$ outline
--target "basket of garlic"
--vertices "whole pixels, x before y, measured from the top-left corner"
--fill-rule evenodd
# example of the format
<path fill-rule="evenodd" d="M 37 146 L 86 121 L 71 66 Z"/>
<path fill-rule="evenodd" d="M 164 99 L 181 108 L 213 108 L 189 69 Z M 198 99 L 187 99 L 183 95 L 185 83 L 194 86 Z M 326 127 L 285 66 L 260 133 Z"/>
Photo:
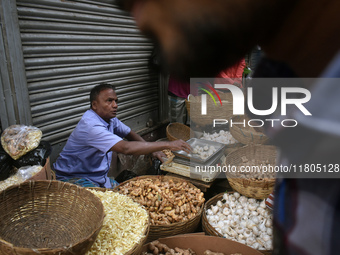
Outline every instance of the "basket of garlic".
<path fill-rule="evenodd" d="M 146 210 L 139 204 L 135 202 L 129 197 L 118 193 L 110 189 L 94 188 L 86 188 L 100 199 L 104 207 L 105 216 L 102 228 L 97 237 L 92 247 L 85 255 L 109 254 L 130 255 L 139 255 L 146 240 L 149 232 L 149 216 Z"/>
<path fill-rule="evenodd" d="M 233 137 L 238 141 L 243 144 L 267 144 L 269 140 L 267 136 L 265 134 L 254 129 L 254 128 L 250 126 L 255 124 L 253 123 L 248 124 L 250 120 L 249 117 L 245 116 L 244 117 L 240 116 L 234 116 L 231 120 L 232 124 L 233 123 L 230 127 L 230 132 Z"/>
<path fill-rule="evenodd" d="M 240 195 L 238 192 L 230 192 L 228 193 L 221 193 L 215 196 L 206 202 L 202 216 L 202 227 L 204 232 L 209 235 L 223 237 L 245 244 L 267 255 L 272 249 L 272 213 L 266 206 L 264 200 L 258 200 Z"/>
<path fill-rule="evenodd" d="M 234 151 L 227 155 L 225 163 L 232 170 L 225 172 L 231 187 L 236 191 L 247 197 L 259 199 L 267 198 L 269 194 L 273 191 L 275 183 L 275 170 L 277 151 L 277 147 L 270 145 L 248 145 Z"/>
<path fill-rule="evenodd" d="M 201 111 L 202 106 L 202 100 L 201 96 L 197 96 L 189 95 L 187 100 L 185 101 L 187 110 L 190 117 L 191 121 L 193 121 L 196 125 L 201 126 L 211 125 L 215 119 L 228 119 L 232 117 L 233 111 L 233 98 L 231 93 L 226 93 L 218 92 L 221 99 L 222 104 L 215 104 L 214 100 L 209 96 L 207 96 L 207 114 L 203 115 Z"/>
<path fill-rule="evenodd" d="M 204 198 L 204 194 L 196 187 L 192 184 L 180 178 L 164 176 L 139 176 L 122 183 L 114 189 L 123 194 L 129 196 L 135 201 L 143 205 L 148 210 L 150 217 L 150 229 L 148 239 L 147 241 L 152 241 L 162 237 L 172 236 L 174 235 L 194 232 L 198 227 L 203 209 L 205 199 Z"/>

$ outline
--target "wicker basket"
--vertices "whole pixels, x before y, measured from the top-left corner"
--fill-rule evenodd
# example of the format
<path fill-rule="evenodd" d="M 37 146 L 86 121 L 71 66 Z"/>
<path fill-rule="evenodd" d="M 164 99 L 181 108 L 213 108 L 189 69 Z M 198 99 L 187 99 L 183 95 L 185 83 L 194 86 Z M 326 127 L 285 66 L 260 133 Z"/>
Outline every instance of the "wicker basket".
<path fill-rule="evenodd" d="M 236 124 L 230 125 L 230 132 L 233 137 L 238 141 L 243 144 L 267 144 L 269 140 L 267 136 L 261 132 L 256 131 L 253 127 L 251 127 L 247 124 L 249 120 L 249 117 L 245 116 L 245 117 L 238 116 L 234 116 L 231 121 L 235 123 L 237 122 L 241 122 L 245 121 L 245 125 L 241 124 Z"/>
<path fill-rule="evenodd" d="M 259 199 L 267 198 L 269 194 L 273 191 L 275 183 L 275 178 L 265 179 L 259 180 L 255 180 L 244 178 L 238 178 L 235 174 L 231 172 L 227 172 L 226 174 L 230 185 L 234 190 L 247 197 Z M 257 159 L 255 160 L 267 161 L 271 165 L 276 166 L 276 159 L 277 151 L 275 146 L 267 145 L 251 145 L 249 146 L 245 146 L 230 153 L 226 158 L 226 165 L 235 166 L 238 171 L 243 164 L 242 159 L 245 156 L 248 160 Z"/>
<path fill-rule="evenodd" d="M 181 139 L 184 141 L 185 141 L 189 140 L 191 135 L 191 128 L 183 124 L 176 122 L 174 123 L 169 123 L 166 129 L 166 134 L 169 141 L 173 141 L 176 140 Z"/>
<path fill-rule="evenodd" d="M 204 232 L 208 235 L 213 236 L 223 237 L 224 236 L 217 231 L 215 229 L 209 222 L 206 215 L 206 211 L 212 206 L 210 205 L 216 205 L 217 203 L 217 201 L 222 200 L 224 193 L 221 193 L 217 195 L 208 200 L 205 204 L 204 209 L 202 213 L 202 228 Z M 266 255 L 271 255 L 272 251 L 268 250 L 260 250 L 258 251 Z M 232 192 L 227 192 L 230 193 L 234 193 Z"/>
<path fill-rule="evenodd" d="M 148 242 L 155 240 L 159 238 L 182 234 L 194 232 L 197 228 L 200 222 L 201 216 L 203 209 L 204 204 L 202 204 L 201 208 L 195 216 L 188 220 L 165 225 L 154 225 L 150 224 L 150 229 L 147 241 Z M 122 186 L 130 181 L 134 181 L 140 179 L 147 179 L 147 178 L 156 180 L 167 181 L 171 179 L 176 183 L 186 181 L 183 179 L 175 177 L 161 176 L 153 176 L 142 176 L 136 177 L 122 183 L 113 190 L 119 191 L 121 186 Z M 196 188 L 192 183 L 187 183 L 191 186 Z"/>
<path fill-rule="evenodd" d="M 227 144 L 225 147 L 225 155 L 227 155 L 232 152 L 244 146 L 244 144 L 240 143 L 234 143 L 232 144 Z"/>
<path fill-rule="evenodd" d="M 8 188 L 0 193 L 0 254 L 12 255 L 45 254 L 84 254 L 89 250 L 96 238 L 102 226 L 104 215 L 104 209 L 100 199 L 86 189 L 73 184 L 57 181 L 28 181 L 19 185 L 15 185 Z"/>
<path fill-rule="evenodd" d="M 233 115 L 233 99 L 231 93 L 224 93 L 218 92 L 222 102 L 221 106 L 219 100 L 216 100 L 217 106 L 214 102 L 210 96 L 207 96 L 207 114 L 202 116 L 201 109 L 201 96 L 195 96 L 197 97 L 191 95 L 187 101 L 186 99 L 186 107 L 191 120 L 193 122 L 197 125 L 203 127 L 207 125 L 212 125 L 214 119 L 224 119 L 229 120 Z"/>
<path fill-rule="evenodd" d="M 144 244 L 146 243 L 148 235 L 149 235 L 150 225 L 150 218 L 147 226 L 144 232 L 144 237 L 137 243 L 126 253 L 123 255 L 140 255 Z M 93 187 L 88 187 L 87 189 L 99 191 L 103 192 L 110 191 L 116 192 L 118 191 L 109 188 Z"/>
<path fill-rule="evenodd" d="M 204 232 L 208 235 L 215 236 L 223 237 L 224 236 L 217 231 L 216 231 L 214 227 L 212 227 L 208 221 L 206 214 L 206 212 L 211 206 L 212 205 L 216 205 L 217 201 L 221 200 L 223 198 L 223 194 L 225 193 L 221 193 L 215 196 L 210 199 L 205 203 L 203 212 L 202 213 L 202 228 Z"/>

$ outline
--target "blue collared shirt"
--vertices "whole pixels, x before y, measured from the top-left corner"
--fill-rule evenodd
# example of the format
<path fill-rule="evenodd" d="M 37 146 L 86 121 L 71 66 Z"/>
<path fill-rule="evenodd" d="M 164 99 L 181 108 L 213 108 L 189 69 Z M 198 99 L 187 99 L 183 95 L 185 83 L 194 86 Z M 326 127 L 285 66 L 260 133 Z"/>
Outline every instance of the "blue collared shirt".
<path fill-rule="evenodd" d="M 112 118 L 109 124 L 91 109 L 86 111 L 70 136 L 65 146 L 53 166 L 56 173 L 57 179 L 70 178 L 75 177 L 84 178 L 96 183 L 102 187 L 110 188 L 111 186 L 109 179 L 107 176 L 109 170 L 112 157 L 112 151 L 109 149 L 130 133 L 131 129 L 116 118 Z"/>

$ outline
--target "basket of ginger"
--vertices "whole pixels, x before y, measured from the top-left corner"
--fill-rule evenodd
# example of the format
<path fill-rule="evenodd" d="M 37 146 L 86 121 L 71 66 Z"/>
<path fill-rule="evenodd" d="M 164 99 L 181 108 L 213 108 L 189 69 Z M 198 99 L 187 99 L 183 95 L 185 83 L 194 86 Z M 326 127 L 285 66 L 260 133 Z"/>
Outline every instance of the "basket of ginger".
<path fill-rule="evenodd" d="M 122 194 L 129 196 L 135 201 L 143 205 L 150 215 L 150 229 L 148 237 L 148 241 L 152 241 L 162 237 L 194 232 L 198 227 L 203 209 L 205 199 L 204 198 L 204 194 L 197 187 L 181 178 L 164 176 L 139 176 L 122 183 L 114 189 Z"/>
<path fill-rule="evenodd" d="M 174 236 L 165 238 L 161 238 L 144 245 L 141 254 L 146 255 L 263 255 L 262 253 L 250 247 L 245 245 L 238 242 L 232 241 L 225 238 L 209 236 L 202 235 L 198 233 L 194 233 L 188 234 Z"/>

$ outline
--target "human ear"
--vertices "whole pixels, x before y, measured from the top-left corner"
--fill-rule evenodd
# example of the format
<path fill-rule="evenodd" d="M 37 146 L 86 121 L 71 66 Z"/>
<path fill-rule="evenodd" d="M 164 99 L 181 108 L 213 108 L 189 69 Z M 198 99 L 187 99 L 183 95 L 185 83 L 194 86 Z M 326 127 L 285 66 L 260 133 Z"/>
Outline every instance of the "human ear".
<path fill-rule="evenodd" d="M 97 102 L 95 99 L 93 102 L 92 100 L 91 107 L 94 111 L 95 110 L 97 109 Z"/>

